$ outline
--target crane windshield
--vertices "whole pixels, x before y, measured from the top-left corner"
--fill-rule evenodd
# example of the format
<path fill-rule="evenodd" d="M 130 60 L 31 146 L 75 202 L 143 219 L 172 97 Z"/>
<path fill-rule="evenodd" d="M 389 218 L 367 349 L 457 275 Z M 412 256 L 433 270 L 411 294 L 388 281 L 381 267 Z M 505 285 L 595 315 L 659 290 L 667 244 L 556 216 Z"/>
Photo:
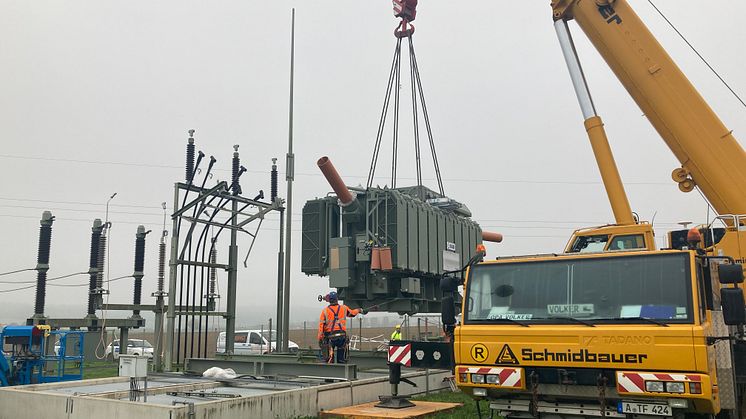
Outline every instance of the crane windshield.
<path fill-rule="evenodd" d="M 651 319 L 659 323 L 693 323 L 692 290 L 689 253 L 658 253 L 589 258 L 558 258 L 550 260 L 478 265 L 472 269 L 467 285 L 465 323 L 505 323 L 512 320 L 527 324 L 538 323 L 565 323 L 569 320 L 592 326 L 596 323 L 648 323 Z"/>

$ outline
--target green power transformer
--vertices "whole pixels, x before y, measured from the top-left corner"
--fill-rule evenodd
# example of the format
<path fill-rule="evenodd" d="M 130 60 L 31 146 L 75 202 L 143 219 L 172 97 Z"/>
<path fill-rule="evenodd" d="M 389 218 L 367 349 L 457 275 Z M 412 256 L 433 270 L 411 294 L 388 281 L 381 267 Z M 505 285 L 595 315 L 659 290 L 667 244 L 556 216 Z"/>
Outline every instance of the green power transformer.
<path fill-rule="evenodd" d="M 482 232 L 480 226 L 470 219 L 471 214 L 465 206 L 425 187 L 418 186 L 394 189 L 378 188 L 350 191 L 344 203 L 341 198 L 333 196 L 307 201 L 302 213 L 302 243 L 301 270 L 308 275 L 328 276 L 330 287 L 336 288 L 341 299 L 350 307 L 363 307 L 372 311 L 407 313 L 439 313 L 441 309 L 440 277 L 444 272 L 460 270 L 476 252 L 476 246 L 482 242 Z"/>

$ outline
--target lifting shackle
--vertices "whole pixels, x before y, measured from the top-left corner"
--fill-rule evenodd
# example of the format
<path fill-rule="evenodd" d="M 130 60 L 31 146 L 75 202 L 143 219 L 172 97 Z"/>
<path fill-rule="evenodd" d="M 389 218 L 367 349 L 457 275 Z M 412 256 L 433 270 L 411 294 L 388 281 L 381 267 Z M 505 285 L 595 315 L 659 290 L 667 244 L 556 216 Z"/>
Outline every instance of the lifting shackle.
<path fill-rule="evenodd" d="M 393 0 L 393 5 L 395 17 L 401 18 L 400 24 L 395 28 L 394 35 L 398 38 L 410 37 L 414 32 L 415 29 L 411 22 L 415 20 L 416 14 L 416 8 L 418 0 Z"/>

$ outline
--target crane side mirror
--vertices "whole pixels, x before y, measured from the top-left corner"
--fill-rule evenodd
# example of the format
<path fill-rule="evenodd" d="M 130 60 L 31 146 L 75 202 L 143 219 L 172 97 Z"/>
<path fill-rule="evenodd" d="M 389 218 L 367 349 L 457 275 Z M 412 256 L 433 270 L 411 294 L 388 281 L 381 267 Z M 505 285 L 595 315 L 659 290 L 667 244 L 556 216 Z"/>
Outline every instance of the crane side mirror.
<path fill-rule="evenodd" d="M 744 282 L 744 277 L 742 264 L 733 264 L 722 264 L 718 265 L 718 272 L 719 282 L 722 284 L 739 284 Z"/>
<path fill-rule="evenodd" d="M 741 325 L 746 324 L 746 309 L 744 306 L 744 296 L 742 288 L 724 288 L 720 290 L 721 298 L 721 303 L 724 321 L 725 325 Z"/>
<path fill-rule="evenodd" d="M 453 276 L 447 276 L 445 275 L 441 277 L 440 283 L 440 287 L 443 292 L 446 293 L 456 292 L 460 283 L 459 279 Z"/>
<path fill-rule="evenodd" d="M 444 325 L 449 326 L 455 325 L 456 323 L 454 298 L 451 296 L 447 296 L 443 298 L 441 303 L 442 307 L 442 321 Z"/>

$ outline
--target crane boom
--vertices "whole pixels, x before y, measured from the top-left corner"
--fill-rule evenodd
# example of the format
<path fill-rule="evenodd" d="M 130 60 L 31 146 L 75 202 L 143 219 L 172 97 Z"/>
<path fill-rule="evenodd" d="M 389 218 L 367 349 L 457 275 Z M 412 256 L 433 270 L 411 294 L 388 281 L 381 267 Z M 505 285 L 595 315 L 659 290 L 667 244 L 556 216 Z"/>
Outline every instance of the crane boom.
<path fill-rule="evenodd" d="M 682 191 L 689 192 L 697 185 L 718 214 L 746 214 L 746 154 L 729 129 L 722 122 L 625 0 L 551 0 L 555 21 L 574 19 L 664 140 L 681 164 L 681 168 L 674 170 L 673 177 Z"/>

